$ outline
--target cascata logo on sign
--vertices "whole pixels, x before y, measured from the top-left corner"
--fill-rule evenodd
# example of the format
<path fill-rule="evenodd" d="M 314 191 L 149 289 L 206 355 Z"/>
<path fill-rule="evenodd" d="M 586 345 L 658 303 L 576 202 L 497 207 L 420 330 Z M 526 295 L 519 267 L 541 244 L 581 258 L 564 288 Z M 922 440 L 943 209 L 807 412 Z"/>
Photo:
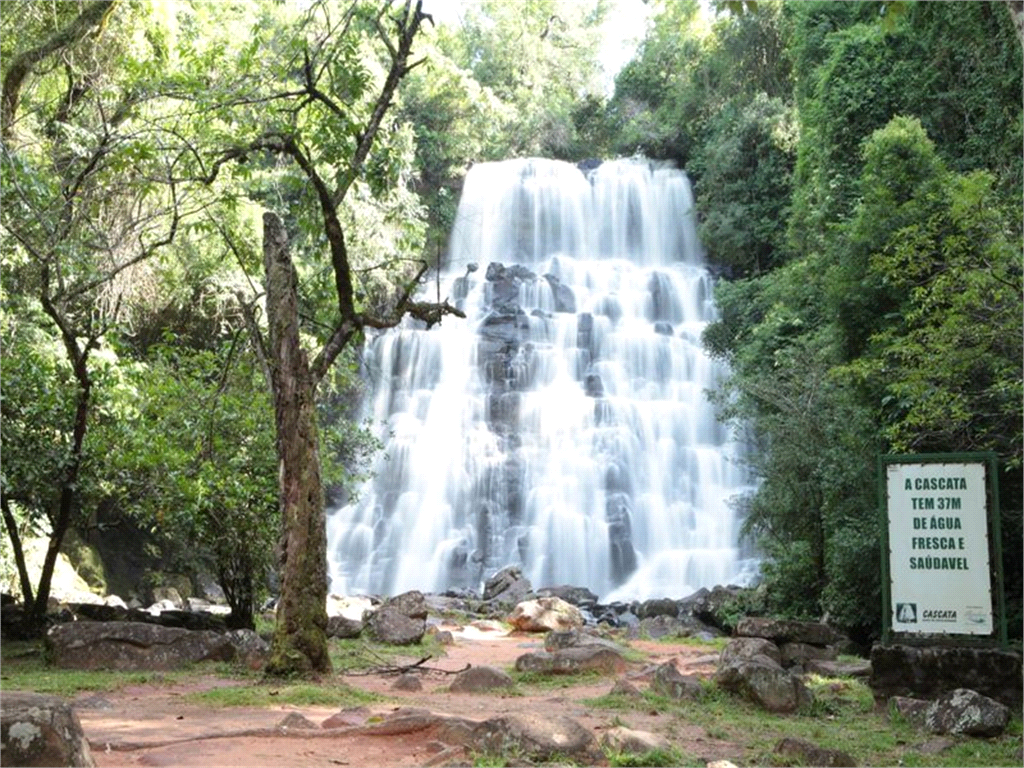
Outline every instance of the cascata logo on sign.
<path fill-rule="evenodd" d="M 896 608 L 896 617 L 898 622 L 903 623 L 917 623 L 917 603 L 897 603 Z"/>
<path fill-rule="evenodd" d="M 922 621 L 927 622 L 951 622 L 955 623 L 957 620 L 957 610 L 925 610 L 922 615 Z"/>

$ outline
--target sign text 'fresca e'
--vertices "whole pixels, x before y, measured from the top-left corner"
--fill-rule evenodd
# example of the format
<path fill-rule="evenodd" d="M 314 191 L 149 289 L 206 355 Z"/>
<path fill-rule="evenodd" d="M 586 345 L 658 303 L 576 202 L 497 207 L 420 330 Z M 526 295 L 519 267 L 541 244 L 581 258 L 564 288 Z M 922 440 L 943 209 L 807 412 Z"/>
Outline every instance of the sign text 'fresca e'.
<path fill-rule="evenodd" d="M 889 595 L 887 610 L 891 631 L 899 633 L 992 635 L 994 630 L 986 472 L 985 461 L 914 461 L 914 457 L 900 457 L 899 461 L 887 457 L 884 463 L 885 505 L 887 520 Z"/>

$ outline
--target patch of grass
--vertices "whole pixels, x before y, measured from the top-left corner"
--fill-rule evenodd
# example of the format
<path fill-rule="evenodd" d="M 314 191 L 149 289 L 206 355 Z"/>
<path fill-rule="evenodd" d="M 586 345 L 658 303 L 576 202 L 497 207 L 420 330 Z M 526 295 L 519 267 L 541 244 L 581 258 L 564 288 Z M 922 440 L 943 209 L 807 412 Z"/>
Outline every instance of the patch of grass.
<path fill-rule="evenodd" d="M 624 712 L 657 712 L 682 724 L 702 726 L 708 737 L 741 745 L 744 751 L 743 764 L 771 765 L 775 745 L 784 737 L 801 738 L 822 746 L 847 751 L 861 765 L 950 766 L 1018 766 L 1021 746 L 1021 714 L 1017 711 L 1003 736 L 991 739 L 956 737 L 954 746 L 937 754 L 921 754 L 920 747 L 934 737 L 899 719 L 891 721 L 885 708 L 876 706 L 867 686 L 856 680 L 811 677 L 810 684 L 819 702 L 801 713 L 786 715 L 769 713 L 759 706 L 719 689 L 712 683 L 706 684 L 704 695 L 698 700 L 675 700 L 645 692 L 642 697 L 604 696 L 582 702 L 586 707 Z"/>
<path fill-rule="evenodd" d="M 282 705 L 301 706 L 334 706 L 343 707 L 356 706 L 381 701 L 380 697 L 343 684 L 323 684 L 301 683 L 270 684 L 263 682 L 257 684 L 223 687 L 187 694 L 183 699 L 192 703 L 218 707 L 262 707 Z"/>
<path fill-rule="evenodd" d="M 20 690 L 55 695 L 68 698 L 84 692 L 109 692 L 131 685 L 167 685 L 199 673 L 208 674 L 218 668 L 213 663 L 207 663 L 182 670 L 159 672 L 155 671 L 139 672 L 64 669 L 51 666 L 47 663 L 42 641 L 4 641 L 2 645 L 2 673 L 0 677 L 0 687 L 6 690 Z"/>
<path fill-rule="evenodd" d="M 696 767 L 705 765 L 705 761 L 699 758 L 693 757 L 687 758 L 681 751 L 674 749 L 655 749 L 642 753 L 634 754 L 611 751 L 605 751 L 610 766 L 614 768 L 636 768 L 649 766 L 653 768 L 684 766 Z"/>
<path fill-rule="evenodd" d="M 830 716 L 852 711 L 867 713 L 874 711 L 876 705 L 872 691 L 863 681 L 850 678 L 828 678 L 813 674 L 805 678 L 805 683 L 816 699 L 811 711 L 804 714 Z"/>
<path fill-rule="evenodd" d="M 664 636 L 657 640 L 658 644 L 705 648 L 709 654 L 716 653 L 720 653 L 732 638 L 726 637 L 719 637 L 709 640 L 694 637 Z"/>
<path fill-rule="evenodd" d="M 542 689 L 546 690 L 562 688 L 569 688 L 580 685 L 591 685 L 606 681 L 611 685 L 614 678 L 595 670 L 590 670 L 568 674 L 555 674 L 547 672 L 521 672 L 510 668 L 508 672 L 517 686 Z"/>

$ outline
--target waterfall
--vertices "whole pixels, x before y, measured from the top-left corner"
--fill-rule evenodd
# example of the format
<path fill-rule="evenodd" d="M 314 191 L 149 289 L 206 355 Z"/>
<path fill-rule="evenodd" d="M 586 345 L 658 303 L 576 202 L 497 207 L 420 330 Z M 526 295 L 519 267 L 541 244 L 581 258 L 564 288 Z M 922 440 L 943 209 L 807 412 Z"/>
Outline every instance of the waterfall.
<path fill-rule="evenodd" d="M 738 519 L 728 501 L 750 482 L 737 459 L 741 448 L 717 420 L 705 394 L 727 371 L 703 352 L 700 333 L 715 316 L 711 283 L 697 238 L 691 189 L 684 172 L 638 159 L 604 162 L 586 171 L 556 160 L 525 159 L 476 164 L 467 175 L 451 239 L 442 292 L 466 311 L 466 320 L 450 317 L 428 332 L 415 322 L 372 338 L 363 354 L 370 384 L 364 411 L 381 428 L 386 450 L 354 502 L 329 512 L 328 529 L 331 591 L 343 594 L 395 594 L 408 590 L 479 589 L 483 580 L 505 565 L 517 564 L 536 587 L 567 584 L 589 588 L 605 601 L 686 596 L 701 587 L 742 582 L 745 566 L 738 545 Z"/>

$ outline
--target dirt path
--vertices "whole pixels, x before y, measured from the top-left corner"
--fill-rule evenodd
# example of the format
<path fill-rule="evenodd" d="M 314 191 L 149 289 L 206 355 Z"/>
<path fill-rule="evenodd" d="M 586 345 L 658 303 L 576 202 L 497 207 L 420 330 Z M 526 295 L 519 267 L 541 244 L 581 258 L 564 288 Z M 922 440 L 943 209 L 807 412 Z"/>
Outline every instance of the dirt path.
<path fill-rule="evenodd" d="M 347 685 L 386 697 L 349 714 L 349 727 L 323 729 L 319 725 L 339 711 L 337 707 L 308 706 L 234 707 L 198 706 L 185 700 L 189 693 L 240 682 L 209 676 L 167 686 L 133 686 L 99 696 L 81 695 L 76 700 L 76 710 L 92 747 L 97 766 L 378 766 L 382 768 L 436 764 L 473 764 L 460 750 L 446 750 L 431 728 L 389 735 L 370 735 L 364 726 L 394 714 L 399 708 L 413 708 L 480 721 L 502 714 L 568 715 L 596 734 L 615 723 L 664 735 L 683 751 L 712 760 L 738 757 L 735 746 L 709 738 L 700 727 L 670 723 L 656 712 L 632 711 L 623 715 L 600 710 L 588 710 L 582 701 L 609 693 L 615 679 L 611 677 L 570 687 L 558 687 L 525 695 L 496 693 L 454 694 L 447 691 L 452 676 L 436 671 L 421 673 L 422 691 L 405 692 L 392 689 L 395 675 L 353 675 L 336 677 Z M 432 668 L 454 671 L 471 665 L 510 668 L 518 656 L 544 648 L 541 635 L 498 635 L 467 629 L 458 632 L 445 657 L 428 662 Z M 708 676 L 714 672 L 714 658 L 706 648 L 636 641 L 630 646 L 647 654 L 646 662 L 632 664 L 625 676 L 643 688 L 653 666 L 673 658 L 682 673 Z M 317 727 L 309 730 L 292 727 L 283 734 L 278 726 L 285 717 L 298 713 Z"/>

